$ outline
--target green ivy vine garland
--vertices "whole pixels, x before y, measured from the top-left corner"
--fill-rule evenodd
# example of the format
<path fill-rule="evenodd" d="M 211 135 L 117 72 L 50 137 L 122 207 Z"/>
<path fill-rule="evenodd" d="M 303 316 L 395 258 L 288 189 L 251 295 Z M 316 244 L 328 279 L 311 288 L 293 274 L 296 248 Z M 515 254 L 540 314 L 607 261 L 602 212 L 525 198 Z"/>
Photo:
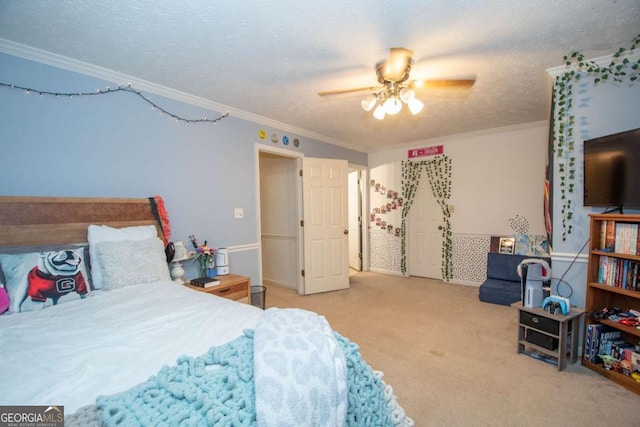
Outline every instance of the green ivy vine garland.
<path fill-rule="evenodd" d="M 406 220 L 418 187 L 423 169 L 425 170 L 433 194 L 442 211 L 444 225 L 442 231 L 443 243 L 441 272 L 444 280 L 449 280 L 453 278 L 452 254 L 453 244 L 448 203 L 451 193 L 452 161 L 447 155 L 440 155 L 430 160 L 418 161 L 401 161 L 401 183 L 404 201 L 401 217 L 401 272 L 405 275 L 407 271 L 406 248 Z"/>
<path fill-rule="evenodd" d="M 612 55 L 613 59 L 608 66 L 601 66 L 592 61 L 585 60 L 582 53 L 575 51 L 563 57 L 568 70 L 556 78 L 553 85 L 554 112 L 553 117 L 553 148 L 557 161 L 559 176 L 559 185 L 561 202 L 562 234 L 562 240 L 566 241 L 568 235 L 572 233 L 573 213 L 573 195 L 575 188 L 576 165 L 574 128 L 575 120 L 573 113 L 573 90 L 574 84 L 584 77 L 594 77 L 594 86 L 602 82 L 612 81 L 621 83 L 627 80 L 632 83 L 638 79 L 638 73 L 640 66 L 640 58 L 634 61 L 629 60 L 630 55 L 640 43 L 640 34 L 633 39 L 631 46 L 627 49 L 622 47 Z"/>

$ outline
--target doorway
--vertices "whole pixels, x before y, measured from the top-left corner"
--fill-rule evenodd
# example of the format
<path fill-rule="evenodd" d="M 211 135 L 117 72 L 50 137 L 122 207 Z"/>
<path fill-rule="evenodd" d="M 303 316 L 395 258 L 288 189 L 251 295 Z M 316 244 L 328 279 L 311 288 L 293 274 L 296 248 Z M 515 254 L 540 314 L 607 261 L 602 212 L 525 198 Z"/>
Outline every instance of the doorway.
<path fill-rule="evenodd" d="M 301 273 L 304 269 L 304 234 L 300 222 L 303 218 L 303 186 L 300 177 L 304 155 L 272 147 L 257 147 L 258 183 L 258 209 L 259 215 L 261 278 L 264 283 L 295 289 L 300 295 L 305 293 L 305 280 Z M 358 272 L 367 268 L 367 259 L 361 255 L 366 253 L 366 236 L 363 236 L 363 208 L 366 203 L 366 194 L 363 187 L 366 177 L 366 167 L 349 166 L 348 171 L 355 172 L 359 179 L 352 195 L 350 187 L 347 193 L 347 199 L 349 218 L 355 217 L 356 227 L 353 233 L 356 237 L 353 249 L 359 261 Z M 349 253 L 353 250 L 349 238 Z M 350 238 L 352 233 L 349 229 Z"/>
<path fill-rule="evenodd" d="M 419 183 L 412 206 L 407 217 L 408 231 L 408 275 L 438 279 L 442 279 L 442 249 L 443 241 L 442 232 L 443 228 L 442 219 L 442 211 L 433 194 L 427 178 L 423 176 Z"/>
<path fill-rule="evenodd" d="M 259 202 L 262 281 L 267 284 L 271 284 L 296 290 L 300 293 L 302 284 L 300 275 L 301 267 L 300 253 L 301 243 L 301 238 L 299 230 L 299 213 L 298 158 L 284 155 L 269 151 L 260 150 L 258 154 Z"/>
<path fill-rule="evenodd" d="M 363 271 L 363 232 L 362 228 L 363 216 L 362 212 L 364 190 L 362 186 L 363 180 L 363 174 L 362 170 L 350 168 L 348 176 L 348 202 L 349 260 L 349 268 L 355 271 Z"/>

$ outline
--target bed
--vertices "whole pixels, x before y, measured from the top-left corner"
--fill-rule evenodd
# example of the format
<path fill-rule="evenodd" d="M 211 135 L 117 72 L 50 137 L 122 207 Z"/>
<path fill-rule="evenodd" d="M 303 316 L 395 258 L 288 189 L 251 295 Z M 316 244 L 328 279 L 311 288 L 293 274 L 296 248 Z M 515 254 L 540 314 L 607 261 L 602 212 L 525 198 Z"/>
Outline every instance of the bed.
<path fill-rule="evenodd" d="M 263 309 L 192 290 L 171 281 L 167 269 L 163 224 L 153 199 L 57 198 L 0 196 L 0 276 L 7 299 L 4 309 L 0 299 L 0 355 L 0 405 L 31 405 L 64 408 L 65 425 L 100 426 L 151 425 L 308 426 L 369 425 L 410 426 L 414 424 L 398 403 L 390 385 L 360 357 L 357 345 L 333 330 L 324 317 L 302 309 Z"/>

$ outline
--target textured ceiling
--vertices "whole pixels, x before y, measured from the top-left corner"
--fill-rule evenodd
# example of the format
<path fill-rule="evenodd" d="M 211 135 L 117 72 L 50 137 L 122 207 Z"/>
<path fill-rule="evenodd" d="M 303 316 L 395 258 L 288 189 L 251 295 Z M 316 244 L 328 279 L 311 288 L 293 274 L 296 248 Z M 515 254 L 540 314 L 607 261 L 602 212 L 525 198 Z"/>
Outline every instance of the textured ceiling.
<path fill-rule="evenodd" d="M 310 1 L 280 0 L 243 2 L 234 0 L 116 0 L 0 0 L 0 38 L 30 46 L 142 79 L 311 132 L 365 151 L 438 137 L 545 120 L 549 115 L 550 79 L 545 70 L 562 64 L 562 56 L 578 49 L 590 58 L 611 54 L 640 33 L 640 0 L 532 0 L 433 0 L 429 1 L 339 0 Z M 386 58 L 390 47 L 405 47 L 415 51 L 411 78 L 477 78 L 472 90 L 420 90 L 418 97 L 426 106 L 418 116 L 411 116 L 406 107 L 400 114 L 378 121 L 359 107 L 365 93 L 319 97 L 318 91 L 377 85 L 374 64 Z"/>

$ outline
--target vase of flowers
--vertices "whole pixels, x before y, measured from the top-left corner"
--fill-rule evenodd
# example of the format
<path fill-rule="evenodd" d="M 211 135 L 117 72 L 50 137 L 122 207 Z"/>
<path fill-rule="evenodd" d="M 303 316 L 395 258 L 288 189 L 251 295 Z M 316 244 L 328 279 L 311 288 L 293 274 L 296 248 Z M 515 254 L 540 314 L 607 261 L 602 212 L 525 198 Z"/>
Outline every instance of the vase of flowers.
<path fill-rule="evenodd" d="M 199 277 L 211 277 L 215 276 L 215 257 L 216 249 L 208 246 L 206 239 L 203 244 L 198 244 L 197 240 L 194 235 L 189 236 L 189 237 L 194 248 L 195 249 L 193 259 L 197 260 L 199 265 Z"/>

